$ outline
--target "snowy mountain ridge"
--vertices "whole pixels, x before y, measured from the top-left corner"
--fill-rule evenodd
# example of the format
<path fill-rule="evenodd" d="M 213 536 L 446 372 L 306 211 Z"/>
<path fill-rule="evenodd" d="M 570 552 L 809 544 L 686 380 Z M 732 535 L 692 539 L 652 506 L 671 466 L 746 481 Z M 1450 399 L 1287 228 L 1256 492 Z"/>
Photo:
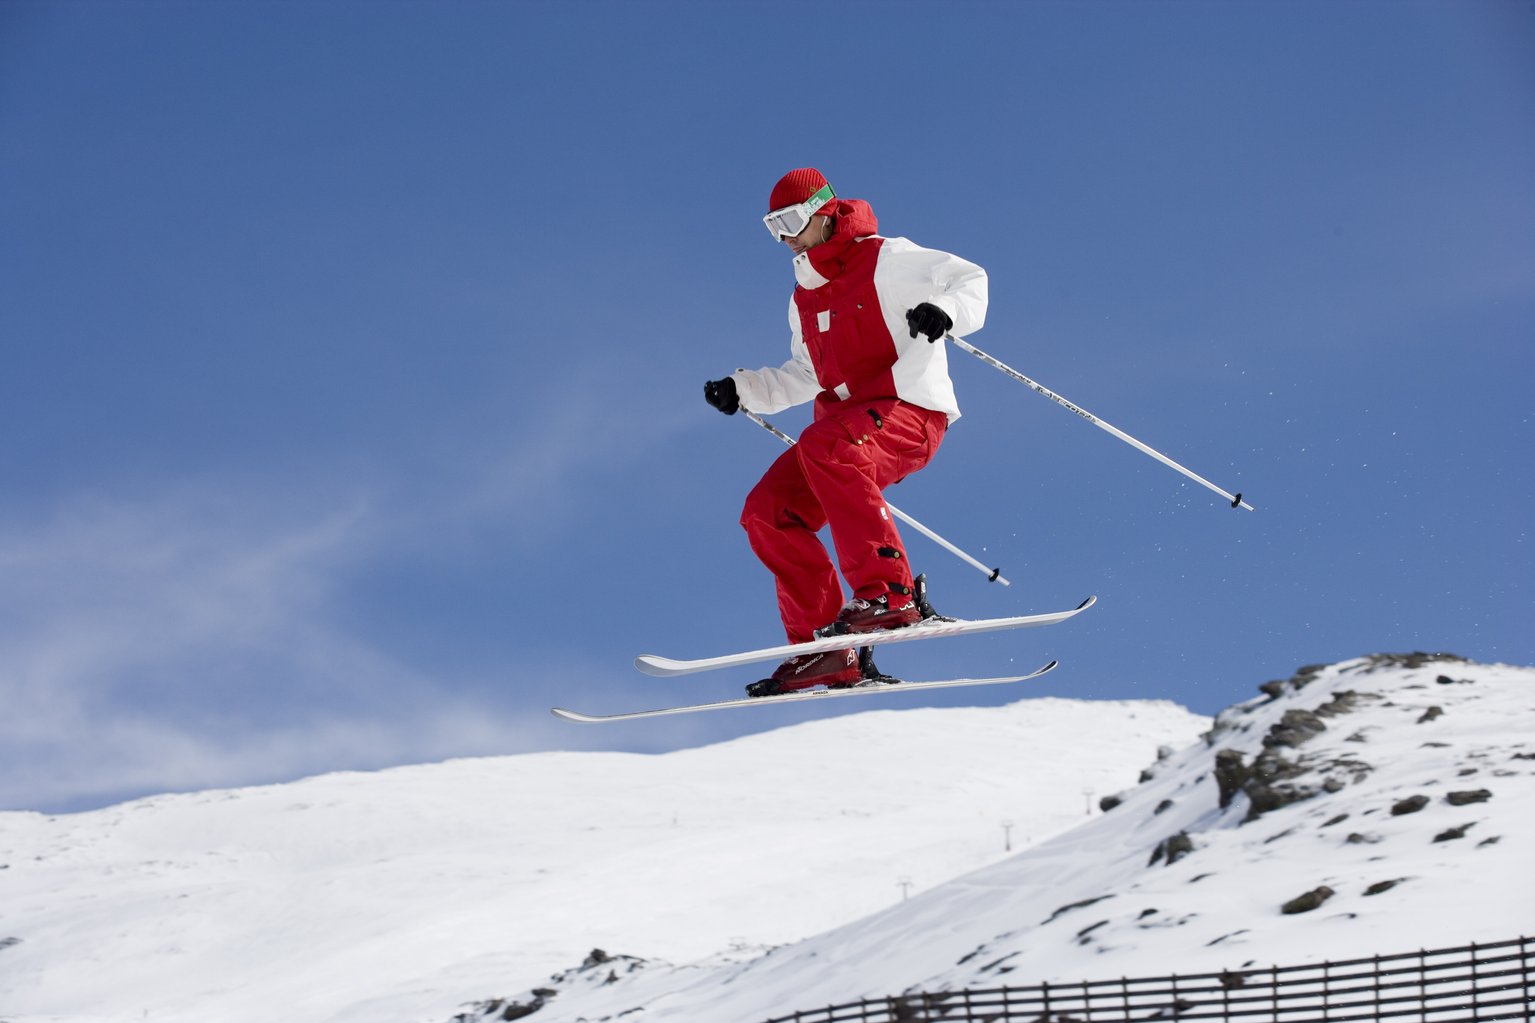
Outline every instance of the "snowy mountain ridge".
<path fill-rule="evenodd" d="M 100 1023 L 142 1019 L 167 1023 L 366 1023 L 445 1020 L 486 994 L 542 987 L 548 976 L 582 962 L 594 947 L 688 965 L 747 958 L 873 915 L 901 898 L 1006 858 L 1008 851 L 1068 830 L 1096 810 L 1096 797 L 1131 784 L 1158 747 L 1192 742 L 1211 722 L 1169 702 L 1027 699 L 999 708 L 915 708 L 890 701 L 867 713 L 822 718 L 712 746 L 663 754 L 551 753 L 476 759 L 366 773 L 333 774 L 287 784 L 156 797 L 80 814 L 0 813 L 0 1020 L 10 1023 Z"/>
<path fill-rule="evenodd" d="M 802 1010 L 901 993 L 1241 969 L 1510 939 L 1535 932 L 1535 729 L 1535 668 L 1475 664 L 1447 654 L 1379 655 L 1306 669 L 1262 686 L 1263 696 L 1227 709 L 1201 739 L 1179 751 L 1165 750 L 1136 787 L 1104 800 L 1106 813 L 1042 844 L 828 933 L 739 962 L 696 963 L 685 967 L 601 954 L 518 997 L 482 1002 L 457 1020 L 533 1018 L 537 1023 L 764 1020 Z"/>

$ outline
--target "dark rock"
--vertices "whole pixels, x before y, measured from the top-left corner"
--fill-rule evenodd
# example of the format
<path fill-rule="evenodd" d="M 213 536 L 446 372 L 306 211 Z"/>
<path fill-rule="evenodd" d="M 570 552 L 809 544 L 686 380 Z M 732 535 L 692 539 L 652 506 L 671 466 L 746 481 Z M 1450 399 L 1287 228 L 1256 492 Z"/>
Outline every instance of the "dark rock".
<path fill-rule="evenodd" d="M 1316 713 L 1304 710 L 1295 709 L 1284 712 L 1281 721 L 1272 727 L 1262 741 L 1265 748 L 1271 749 L 1283 746 L 1296 747 L 1307 741 L 1326 729 L 1326 725 Z"/>
<path fill-rule="evenodd" d="M 1394 817 L 1418 812 L 1428 805 L 1429 797 L 1419 794 L 1400 801 L 1393 805 L 1390 812 Z"/>
<path fill-rule="evenodd" d="M 1099 807 L 1102 812 L 1106 812 L 1111 810 L 1118 806 L 1123 802 L 1123 796 L 1116 794 L 1102 797 L 1099 802 Z"/>
<path fill-rule="evenodd" d="M 1311 682 L 1329 666 L 1324 664 L 1315 664 L 1300 667 L 1290 681 L 1291 685 L 1298 690 L 1303 688 Z"/>
<path fill-rule="evenodd" d="M 1092 932 L 1108 924 L 1111 921 L 1104 919 L 1077 932 L 1076 938 L 1085 943 L 1088 935 Z"/>
<path fill-rule="evenodd" d="M 1319 907 L 1335 894 L 1331 888 L 1323 885 L 1291 900 L 1281 907 L 1281 912 L 1290 915 L 1312 911 Z"/>
<path fill-rule="evenodd" d="M 1448 829 L 1437 835 L 1433 840 L 1434 843 L 1456 840 L 1463 838 L 1468 830 L 1474 826 L 1475 822 L 1471 822 L 1455 828 Z"/>
<path fill-rule="evenodd" d="M 1170 799 L 1163 799 L 1154 810 L 1154 815 L 1159 815 L 1176 804 Z"/>
<path fill-rule="evenodd" d="M 1244 823 L 1254 820 L 1266 813 L 1315 796 L 1318 789 L 1310 786 L 1285 784 L 1286 780 L 1305 774 L 1305 769 L 1279 756 L 1271 750 L 1265 750 L 1252 764 L 1250 777 L 1242 789 L 1250 800 L 1250 808 Z"/>
<path fill-rule="evenodd" d="M 614 958 L 600 948 L 594 948 L 582 965 L 583 968 L 588 968 L 610 962 Z"/>
<path fill-rule="evenodd" d="M 1243 754 L 1236 750 L 1226 749 L 1216 752 L 1214 772 L 1219 790 L 1219 806 L 1224 809 L 1228 807 L 1235 795 L 1243 790 L 1250 777 L 1250 772 L 1243 759 Z"/>
<path fill-rule="evenodd" d="M 1007 955 L 980 968 L 980 973 L 991 973 L 1004 974 L 1012 972 L 1017 967 L 1004 965 L 1008 960 L 1016 957 L 1019 953 L 1015 952 Z M 896 1019 L 902 1022 L 915 1019 L 918 1017 L 897 1015 Z"/>
<path fill-rule="evenodd" d="M 1149 861 L 1147 866 L 1153 865 L 1165 858 L 1167 865 L 1171 865 L 1194 851 L 1194 846 L 1191 838 L 1185 832 L 1181 832 L 1176 835 L 1169 837 L 1158 844 Z"/>
<path fill-rule="evenodd" d="M 1395 879 L 1375 883 L 1369 886 L 1363 893 L 1366 896 L 1373 896 L 1389 890 L 1399 884 L 1404 879 Z"/>
<path fill-rule="evenodd" d="M 1284 693 L 1286 682 L 1282 680 L 1275 680 L 1264 683 L 1258 687 L 1259 691 L 1270 697 L 1271 700 L 1278 700 Z"/>
<path fill-rule="evenodd" d="M 1321 827 L 1330 827 L 1343 821 L 1349 818 L 1349 813 L 1343 813 L 1332 818 L 1322 824 Z"/>
<path fill-rule="evenodd" d="M 1452 653 L 1444 652 L 1431 653 L 1423 652 L 1414 652 L 1406 654 L 1375 654 L 1370 657 L 1371 667 L 1403 667 L 1411 669 L 1421 668 L 1430 663 L 1447 662 L 1469 663 L 1466 659 Z"/>
<path fill-rule="evenodd" d="M 451 1023 L 477 1023 L 488 1020 L 511 1021 L 526 1018 L 546 1005 L 546 999 L 557 993 L 549 989 L 538 989 L 534 992 L 534 1000 L 528 1004 L 502 999 L 495 999 L 473 1005 L 472 1012 L 460 1014 L 454 1017 Z"/>
<path fill-rule="evenodd" d="M 1451 805 L 1460 806 L 1484 802 L 1492 798 L 1492 793 L 1486 789 L 1456 791 L 1448 793 L 1445 798 Z"/>
<path fill-rule="evenodd" d="M 1344 841 L 1348 844 L 1376 844 L 1382 840 L 1377 836 L 1358 833 L 1350 833 Z"/>
<path fill-rule="evenodd" d="M 1375 693 L 1361 693 L 1351 690 L 1336 692 L 1332 699 L 1317 708 L 1315 713 L 1326 718 L 1336 717 L 1356 710 L 1359 705 L 1367 701 L 1379 701 L 1384 698 Z"/>
<path fill-rule="evenodd" d="M 1043 923 L 1048 924 L 1067 912 L 1086 907 L 1112 897 L 1112 894 L 1096 897 L 1065 905 L 1055 910 Z"/>
<path fill-rule="evenodd" d="M 1436 706 L 1430 706 L 1417 721 L 1418 724 L 1427 723 L 1432 721 L 1443 715 L 1442 707 Z"/>

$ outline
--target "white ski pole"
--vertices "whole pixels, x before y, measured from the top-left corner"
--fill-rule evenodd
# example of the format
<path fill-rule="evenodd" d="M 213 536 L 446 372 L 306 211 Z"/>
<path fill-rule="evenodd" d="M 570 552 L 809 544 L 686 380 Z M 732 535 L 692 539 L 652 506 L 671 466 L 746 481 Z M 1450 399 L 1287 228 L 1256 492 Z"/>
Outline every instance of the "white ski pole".
<path fill-rule="evenodd" d="M 1010 586 L 1009 580 L 1002 576 L 999 568 L 988 567 L 921 523 L 887 502 L 887 506 L 892 514 L 902 521 L 986 575 L 989 581 L 999 582 L 1004 586 Z M 796 443 L 794 439 L 776 427 L 760 415 L 742 406 L 739 411 L 791 447 Z"/>
<path fill-rule="evenodd" d="M 957 336 L 950 334 L 946 338 L 958 347 L 974 355 L 981 360 L 1109 433 L 1225 498 L 1233 508 L 1244 508 L 1251 511 L 1255 508 L 1242 499 L 1241 493 L 1229 493 L 1159 452 L 1097 417 Z"/>

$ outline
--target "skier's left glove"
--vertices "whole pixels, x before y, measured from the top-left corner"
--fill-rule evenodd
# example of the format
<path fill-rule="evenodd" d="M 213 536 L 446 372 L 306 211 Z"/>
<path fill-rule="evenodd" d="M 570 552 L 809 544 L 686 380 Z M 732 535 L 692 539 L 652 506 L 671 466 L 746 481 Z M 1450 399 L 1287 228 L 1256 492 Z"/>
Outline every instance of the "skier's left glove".
<path fill-rule="evenodd" d="M 708 403 L 725 414 L 730 415 L 738 411 L 740 404 L 736 386 L 732 377 L 728 376 L 719 380 L 706 382 L 704 389 L 705 398 Z"/>
<path fill-rule="evenodd" d="M 953 324 L 948 314 L 932 303 L 925 302 L 908 311 L 906 318 L 910 329 L 910 338 L 915 339 L 919 333 L 925 335 L 930 343 L 935 342 L 952 328 Z"/>

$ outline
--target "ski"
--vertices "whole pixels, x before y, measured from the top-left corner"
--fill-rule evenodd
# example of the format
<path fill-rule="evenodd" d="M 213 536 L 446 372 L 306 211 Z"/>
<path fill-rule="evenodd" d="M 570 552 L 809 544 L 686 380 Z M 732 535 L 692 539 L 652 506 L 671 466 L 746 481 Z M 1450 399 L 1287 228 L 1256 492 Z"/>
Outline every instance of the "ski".
<path fill-rule="evenodd" d="M 554 715 L 565 720 L 580 723 L 604 723 L 742 707 L 764 707 L 804 701 L 822 701 L 846 697 L 867 696 L 901 692 L 909 693 L 946 688 L 1008 684 L 1037 678 L 1054 669 L 1059 662 L 1053 660 L 1028 674 L 1004 677 L 916 682 L 892 681 L 871 683 L 852 688 L 838 689 L 820 688 L 767 697 L 743 698 L 707 703 L 605 715 L 592 715 L 562 708 L 550 708 Z"/>
<path fill-rule="evenodd" d="M 653 676 L 668 677 L 774 660 L 784 660 L 793 656 L 855 647 L 870 646 L 951 636 L 1050 625 L 1065 621 L 1093 605 L 1097 598 L 1091 595 L 1077 607 L 1066 611 L 1006 618 L 971 620 L 932 618 L 902 629 L 836 636 L 805 642 L 699 659 L 675 659 L 649 654 L 640 655 L 634 662 L 640 671 Z"/>

